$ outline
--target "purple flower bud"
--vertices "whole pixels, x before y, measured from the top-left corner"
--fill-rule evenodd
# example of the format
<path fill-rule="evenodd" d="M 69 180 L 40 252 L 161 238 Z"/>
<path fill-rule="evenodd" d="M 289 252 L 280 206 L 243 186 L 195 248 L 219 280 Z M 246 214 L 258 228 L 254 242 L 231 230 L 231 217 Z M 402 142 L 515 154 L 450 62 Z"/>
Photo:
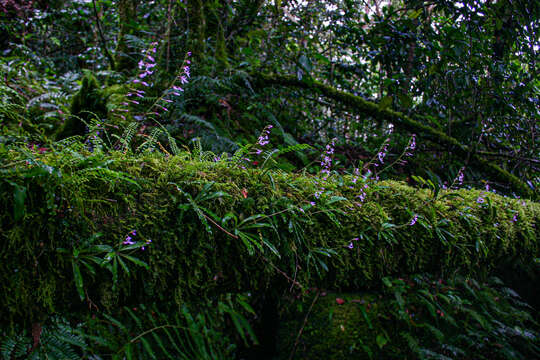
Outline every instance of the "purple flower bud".
<path fill-rule="evenodd" d="M 409 226 L 411 226 L 415 225 L 418 219 L 418 215 L 416 213 L 411 220 L 409 224 Z"/>

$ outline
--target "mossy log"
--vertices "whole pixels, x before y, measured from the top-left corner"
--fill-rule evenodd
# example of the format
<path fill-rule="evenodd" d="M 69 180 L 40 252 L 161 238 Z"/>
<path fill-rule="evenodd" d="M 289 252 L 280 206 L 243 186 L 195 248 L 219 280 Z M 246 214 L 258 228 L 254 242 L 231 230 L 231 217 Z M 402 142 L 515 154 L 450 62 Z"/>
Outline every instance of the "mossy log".
<path fill-rule="evenodd" d="M 262 87 L 276 85 L 288 87 L 296 87 L 318 92 L 325 96 L 341 103 L 366 115 L 370 116 L 377 121 L 387 121 L 393 124 L 396 128 L 415 133 L 419 136 L 438 144 L 446 146 L 448 150 L 464 158 L 468 157 L 489 176 L 496 180 L 509 185 L 518 194 L 531 198 L 536 199 L 538 195 L 516 176 L 503 169 L 499 166 L 487 160 L 473 151 L 467 146 L 462 144 L 456 139 L 443 132 L 402 113 L 386 108 L 381 108 L 378 104 L 346 92 L 337 89 L 313 79 L 299 80 L 296 76 L 258 73 L 252 75 L 258 87 Z"/>
<path fill-rule="evenodd" d="M 72 266 L 75 257 L 58 251 L 62 247 L 70 252 L 97 243 L 119 248 L 130 231 L 136 230 L 140 241 L 153 240 L 148 249 L 131 254 L 149 263 L 149 270 L 132 265 L 130 275 L 121 272 L 113 297 L 111 274 L 101 267 L 93 276 L 82 267 L 84 283 L 89 301 L 107 309 L 148 301 L 174 301 L 179 304 L 227 292 L 279 293 L 291 286 L 319 286 L 349 290 L 369 288 L 389 274 L 464 272 L 482 275 L 511 266 L 527 270 L 539 256 L 540 205 L 530 201 L 516 200 L 492 194 L 481 194 L 486 203 L 478 204 L 479 190 L 445 191 L 434 200 L 430 191 L 413 188 L 402 183 L 389 181 L 370 184 L 366 200 L 360 207 L 355 200 L 362 188 L 349 177 L 330 179 L 320 200 L 312 195 L 319 189 L 314 177 L 242 168 L 228 161 L 213 162 L 189 160 L 187 156 L 164 157 L 160 155 L 135 156 L 119 153 L 105 156 L 72 152 L 40 154 L 30 162 L 25 162 L 23 153 L 5 152 L 1 154 L 2 174 L 0 181 L 0 294 L 0 320 L 6 322 L 34 318 L 59 311 L 84 310 L 86 306 L 77 295 Z M 420 215 L 418 224 L 409 226 L 413 213 Z"/>

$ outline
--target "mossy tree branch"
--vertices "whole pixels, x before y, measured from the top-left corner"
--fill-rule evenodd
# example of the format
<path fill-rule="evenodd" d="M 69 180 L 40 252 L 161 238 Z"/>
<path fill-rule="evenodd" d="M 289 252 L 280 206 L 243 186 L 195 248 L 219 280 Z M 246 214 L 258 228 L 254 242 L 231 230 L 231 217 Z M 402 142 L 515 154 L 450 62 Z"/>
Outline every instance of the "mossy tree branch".
<path fill-rule="evenodd" d="M 322 83 L 314 79 L 300 80 L 296 76 L 258 73 L 252 75 L 256 87 L 263 87 L 275 85 L 300 88 L 317 92 L 371 117 L 378 122 L 386 121 L 391 122 L 396 128 L 415 133 L 419 136 L 445 146 L 456 155 L 465 157 L 470 155 L 470 160 L 478 166 L 489 176 L 501 182 L 508 183 L 512 190 L 521 195 L 533 198 L 538 197 L 526 184 L 517 177 L 474 152 L 466 145 L 462 144 L 456 139 L 405 114 L 385 108 L 381 108 L 378 104 Z"/>

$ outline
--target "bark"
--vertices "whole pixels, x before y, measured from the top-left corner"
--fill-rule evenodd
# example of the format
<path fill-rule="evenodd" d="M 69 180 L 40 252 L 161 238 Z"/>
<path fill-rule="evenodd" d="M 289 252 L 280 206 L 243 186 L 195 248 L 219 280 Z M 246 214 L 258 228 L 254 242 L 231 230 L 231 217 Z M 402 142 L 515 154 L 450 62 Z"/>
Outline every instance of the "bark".
<path fill-rule="evenodd" d="M 126 35 L 132 35 L 135 33 L 136 29 L 134 25 L 136 21 L 136 9 L 138 0 L 118 0 L 118 6 L 119 24 L 120 30 L 118 36 L 115 59 L 115 70 L 120 71 L 124 71 L 132 69 L 136 63 L 133 57 L 129 56 L 132 51 L 132 49 L 127 42 Z"/>
<path fill-rule="evenodd" d="M 202 58 L 205 51 L 206 24 L 206 20 L 203 1 L 201 0 L 188 0 L 187 3 L 188 25 L 188 46 L 194 57 L 199 60 Z"/>
<path fill-rule="evenodd" d="M 410 116 L 388 109 L 380 108 L 378 104 L 332 87 L 312 79 L 303 81 L 293 76 L 287 75 L 265 74 L 252 74 L 256 87 L 263 87 L 275 85 L 301 88 L 317 92 L 371 117 L 376 121 L 381 122 L 385 121 L 390 122 L 397 128 L 417 134 L 418 136 L 447 147 L 449 151 L 464 158 L 470 154 L 470 160 L 485 172 L 489 176 L 501 182 L 506 183 L 517 193 L 534 199 L 538 196 L 522 181 L 514 175 L 476 153 L 471 153 L 470 148 L 462 144 L 456 139 L 435 128 L 424 124 Z"/>
<path fill-rule="evenodd" d="M 95 0 L 92 1 L 93 6 L 94 14 L 96 20 L 96 24 L 98 31 L 100 40 L 100 44 L 107 58 L 108 59 L 112 69 L 116 68 L 115 67 L 115 63 L 113 58 L 108 49 L 106 40 L 103 34 L 102 27 L 101 29 L 101 24 L 98 13 Z"/>

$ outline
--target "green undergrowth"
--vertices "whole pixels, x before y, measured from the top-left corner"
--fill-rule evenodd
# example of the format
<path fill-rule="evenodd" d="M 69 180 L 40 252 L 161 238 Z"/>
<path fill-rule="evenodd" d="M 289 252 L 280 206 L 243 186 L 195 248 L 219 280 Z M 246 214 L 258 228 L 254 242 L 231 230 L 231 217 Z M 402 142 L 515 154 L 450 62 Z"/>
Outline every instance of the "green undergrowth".
<path fill-rule="evenodd" d="M 304 290 L 312 286 L 340 291 L 376 290 L 384 277 L 426 272 L 443 276 L 456 273 L 484 278 L 493 273 L 515 274 L 513 287 L 530 287 L 537 279 L 535 260 L 539 257 L 538 234 L 540 206 L 536 203 L 473 190 L 443 191 L 436 194 L 392 181 L 377 182 L 334 173 L 326 180 L 320 198 L 314 196 L 321 188 L 321 177 L 247 166 L 240 155 L 215 159 L 201 151 L 179 152 L 174 156 L 152 153 L 133 155 L 127 150 L 102 153 L 98 146 L 90 153 L 87 146 L 69 139 L 56 145 L 56 149 L 0 148 L 0 214 L 1 326 L 8 333 L 46 322 L 53 314 L 119 314 L 142 304 L 166 304 L 178 309 L 201 302 L 218 304 L 226 294 L 248 294 L 256 313 L 291 289 Z M 247 328 L 240 327 L 238 333 L 246 336 Z M 365 192 L 366 198 L 363 202 L 357 196 Z"/>
<path fill-rule="evenodd" d="M 160 155 L 131 156 L 118 152 L 107 155 L 71 149 L 60 152 L 25 154 L 9 151 L 2 153 L 1 220 L 3 290 L 15 289 L 2 308 L 12 315 L 29 315 L 28 309 L 37 307 L 52 312 L 62 303 L 71 304 L 75 286 L 63 286 L 74 282 L 72 264 L 80 260 L 72 251 L 83 252 L 96 245 L 108 245 L 118 252 L 129 231 L 136 230 L 134 241 L 152 241 L 145 252 L 136 247 L 125 251 L 147 262 L 147 266 L 136 266 L 132 272 L 117 271 L 115 291 L 106 290 L 113 280 L 104 274 L 82 274 L 85 290 L 95 290 L 94 299 L 109 299 L 104 304 L 114 306 L 126 298 L 141 299 L 148 295 L 173 294 L 178 303 L 190 297 L 231 290 L 263 289 L 270 279 L 281 278 L 275 267 L 292 276 L 301 284 L 322 283 L 340 289 L 355 289 L 368 287 L 387 275 L 429 271 L 437 273 L 459 271 L 488 273 L 503 265 L 518 264 L 525 268 L 538 255 L 538 223 L 540 208 L 536 203 L 465 190 L 449 192 L 434 199 L 429 191 L 416 189 L 397 182 L 370 183 L 364 204 L 355 203 L 355 198 L 363 184 L 353 184 L 347 176 L 330 179 L 320 200 L 312 195 L 318 190 L 313 177 L 255 169 L 244 169 L 230 161 L 198 161 L 189 156 L 164 157 Z M 413 214 L 418 214 L 417 224 L 409 225 Z"/>
<path fill-rule="evenodd" d="M 531 359 L 540 357 L 540 340 L 539 327 L 533 316 L 535 310 L 527 304 L 512 290 L 504 286 L 499 278 L 489 278 L 484 284 L 470 278 L 454 277 L 446 280 L 427 275 L 416 275 L 403 278 L 383 278 L 384 289 L 378 292 L 356 293 L 327 293 L 319 291 L 313 292 L 302 301 L 291 304 L 283 315 L 278 338 L 280 359 L 487 359 Z"/>

